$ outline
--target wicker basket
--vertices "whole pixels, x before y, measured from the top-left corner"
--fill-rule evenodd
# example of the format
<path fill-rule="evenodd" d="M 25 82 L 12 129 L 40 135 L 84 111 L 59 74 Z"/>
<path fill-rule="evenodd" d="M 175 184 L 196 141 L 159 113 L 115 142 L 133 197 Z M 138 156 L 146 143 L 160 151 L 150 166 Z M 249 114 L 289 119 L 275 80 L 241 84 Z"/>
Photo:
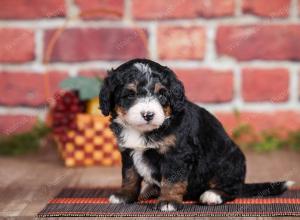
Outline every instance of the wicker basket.
<path fill-rule="evenodd" d="M 88 114 L 77 114 L 75 121 L 76 121 L 76 128 L 70 129 L 66 131 L 66 140 L 62 141 L 57 136 L 55 139 L 57 142 L 59 147 L 59 151 L 67 167 L 84 166 L 88 166 L 97 165 L 106 166 L 119 165 L 121 161 L 120 153 L 118 149 L 116 139 L 113 133 L 109 127 L 109 118 L 107 117 Z"/>

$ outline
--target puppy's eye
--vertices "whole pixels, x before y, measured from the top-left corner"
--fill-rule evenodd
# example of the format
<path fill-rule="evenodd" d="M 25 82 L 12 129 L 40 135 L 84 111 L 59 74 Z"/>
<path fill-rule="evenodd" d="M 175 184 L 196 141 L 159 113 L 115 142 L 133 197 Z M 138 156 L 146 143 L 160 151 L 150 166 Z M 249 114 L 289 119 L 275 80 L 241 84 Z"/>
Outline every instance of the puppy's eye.
<path fill-rule="evenodd" d="M 135 92 L 129 92 L 125 94 L 124 93 L 123 98 L 132 99 L 136 97 L 136 96 Z"/>
<path fill-rule="evenodd" d="M 135 94 L 129 94 L 128 93 L 127 98 L 135 98 Z"/>

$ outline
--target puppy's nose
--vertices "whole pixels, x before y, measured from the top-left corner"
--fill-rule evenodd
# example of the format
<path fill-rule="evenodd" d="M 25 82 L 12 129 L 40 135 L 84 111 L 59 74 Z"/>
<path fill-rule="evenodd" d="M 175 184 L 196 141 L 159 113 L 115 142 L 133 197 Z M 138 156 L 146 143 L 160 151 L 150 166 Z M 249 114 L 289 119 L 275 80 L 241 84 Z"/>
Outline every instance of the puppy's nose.
<path fill-rule="evenodd" d="M 141 112 L 141 114 L 144 119 L 145 120 L 149 122 L 150 121 L 153 119 L 155 114 L 152 112 Z"/>

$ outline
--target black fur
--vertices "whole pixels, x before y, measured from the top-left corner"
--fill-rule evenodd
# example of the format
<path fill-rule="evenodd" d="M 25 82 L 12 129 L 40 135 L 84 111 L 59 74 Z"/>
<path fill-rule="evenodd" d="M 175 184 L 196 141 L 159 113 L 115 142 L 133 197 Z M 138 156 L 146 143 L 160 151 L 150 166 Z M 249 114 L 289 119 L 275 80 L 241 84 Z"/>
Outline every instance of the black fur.
<path fill-rule="evenodd" d="M 109 72 L 109 76 L 105 80 L 100 95 L 101 109 L 104 115 L 111 114 L 113 120 L 118 116 L 115 110 L 116 105 L 129 109 L 136 97 L 133 97 L 124 90 L 125 85 L 133 81 L 138 81 L 139 96 L 144 96 L 143 90 L 146 84 L 145 79 L 137 69 L 132 66 L 136 63 L 143 63 L 149 65 L 152 71 L 153 83 L 158 82 L 162 83 L 166 88 L 162 95 L 155 94 L 159 99 L 162 106 L 170 106 L 172 110 L 172 114 L 170 118 L 166 119 L 161 127 L 152 131 L 143 134 L 145 139 L 149 142 L 155 142 L 161 140 L 171 134 L 175 135 L 176 139 L 175 145 L 171 147 L 169 151 L 161 153 L 156 149 L 146 149 L 143 156 L 144 162 L 153 170 L 152 177 L 160 183 L 163 178 L 172 183 L 184 182 L 188 182 L 184 198 L 198 200 L 200 195 L 207 190 L 211 189 L 221 193 L 224 202 L 231 200 L 239 196 L 263 196 L 279 194 L 286 190 L 285 182 L 256 184 L 245 184 L 246 167 L 244 155 L 238 147 L 226 133 L 222 125 L 214 116 L 204 109 L 192 103 L 186 99 L 183 85 L 176 77 L 172 70 L 152 61 L 144 59 L 137 59 L 128 62 Z M 123 158 L 123 175 L 128 167 L 135 167 L 129 152 L 133 149 L 125 149 L 127 159 Z M 119 139 L 123 128 L 122 126 L 112 120 L 111 128 Z"/>

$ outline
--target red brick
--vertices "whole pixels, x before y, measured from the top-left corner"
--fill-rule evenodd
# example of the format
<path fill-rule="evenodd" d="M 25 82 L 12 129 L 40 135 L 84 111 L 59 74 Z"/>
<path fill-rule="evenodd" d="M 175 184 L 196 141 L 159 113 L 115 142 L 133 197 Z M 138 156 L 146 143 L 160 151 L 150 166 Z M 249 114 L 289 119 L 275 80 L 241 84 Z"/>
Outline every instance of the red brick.
<path fill-rule="evenodd" d="M 34 35 L 33 31 L 29 29 L 11 28 L 2 28 L 4 29 L 0 29 L 0 62 L 7 63 L 19 63 L 33 60 L 35 56 L 34 53 Z"/>
<path fill-rule="evenodd" d="M 121 19 L 123 16 L 124 12 L 124 0 L 113 0 L 115 1 L 104 0 L 98 1 L 100 0 L 88 0 L 90 1 L 82 0 L 76 0 L 75 2 L 80 10 L 81 14 L 81 17 L 85 19 Z"/>
<path fill-rule="evenodd" d="M 274 111 L 270 112 L 240 112 L 237 118 L 233 112 L 228 113 L 222 112 L 216 113 L 217 117 L 222 123 L 230 135 L 234 129 L 242 123 L 250 125 L 255 131 L 277 130 L 283 134 L 287 132 L 292 130 L 296 130 L 300 129 L 300 111 Z"/>
<path fill-rule="evenodd" d="M 205 30 L 201 27 L 178 27 L 160 26 L 158 32 L 158 45 L 159 45 L 158 49 L 159 57 L 162 59 L 201 59 L 204 57 L 205 49 Z"/>
<path fill-rule="evenodd" d="M 0 3 L 0 18 L 3 19 L 30 19 L 45 18 L 60 17 L 65 16 L 66 12 L 66 10 L 64 0 L 8 0 L 1 0 Z"/>
<path fill-rule="evenodd" d="M 18 105 L 27 106 L 41 106 L 48 103 L 47 99 L 52 97 L 47 97 L 46 85 L 50 87 L 49 95 L 53 95 L 54 92 L 59 89 L 59 82 L 67 77 L 67 73 L 57 72 L 48 72 L 49 82 L 47 85 L 47 79 L 45 75 L 40 73 L 20 72 L 0 72 L 0 93 L 5 95 L 0 96 L 0 105 L 15 106 L 20 106 Z"/>
<path fill-rule="evenodd" d="M 53 49 L 53 52 L 50 60 L 54 62 L 59 61 L 72 62 L 94 60 L 124 60 L 131 59 L 135 57 L 147 57 L 147 33 L 141 29 L 106 28 L 96 29 L 89 28 L 87 29 L 67 29 L 60 36 Z M 53 34 L 53 30 L 45 32 L 45 45 L 47 45 Z"/>
<path fill-rule="evenodd" d="M 217 50 L 219 55 L 225 55 L 233 57 L 239 60 L 252 60 L 256 59 L 269 60 L 300 60 L 300 44 L 298 43 L 300 38 L 300 25 L 259 25 L 255 26 L 222 26 L 218 29 L 216 42 L 217 44 Z"/>
<path fill-rule="evenodd" d="M 222 71 L 203 69 L 195 69 L 185 70 L 177 70 L 176 73 L 179 79 L 183 81 L 185 88 L 187 97 L 192 101 L 196 102 L 211 103 L 218 103 L 231 101 L 233 96 L 233 76 L 231 71 Z"/>
<path fill-rule="evenodd" d="M 298 80 L 299 78 L 298 83 L 298 92 L 299 102 L 300 100 L 300 72 L 298 75 Z"/>
<path fill-rule="evenodd" d="M 105 70 L 100 70 L 96 69 L 98 70 L 92 69 L 88 69 L 84 70 L 81 70 L 78 75 L 80 76 L 87 77 L 96 77 L 105 78 L 107 75 L 107 71 Z"/>
<path fill-rule="evenodd" d="M 242 91 L 244 100 L 250 102 L 260 101 L 275 102 L 280 102 L 287 101 L 289 97 L 289 74 L 288 70 L 283 68 L 271 69 L 246 68 L 245 68 L 242 74 Z"/>
<path fill-rule="evenodd" d="M 212 17 L 216 17 L 229 16 L 234 14 L 234 10 L 235 4 L 234 0 L 180 0 L 176 1 L 172 0 L 137 0 L 133 0 L 132 5 L 132 9 L 133 17 L 137 19 L 175 19 L 190 18 L 205 17 L 207 18 Z"/>
<path fill-rule="evenodd" d="M 12 134 L 26 131 L 30 129 L 37 121 L 37 117 L 33 116 L 21 115 L 0 115 L 0 135 L 8 135 Z"/>
<path fill-rule="evenodd" d="M 290 5 L 291 1 L 289 0 L 272 0 L 271 4 L 269 0 L 244 0 L 243 3 L 243 9 L 244 13 L 254 14 L 255 15 L 269 17 L 287 17 L 289 14 Z"/>

